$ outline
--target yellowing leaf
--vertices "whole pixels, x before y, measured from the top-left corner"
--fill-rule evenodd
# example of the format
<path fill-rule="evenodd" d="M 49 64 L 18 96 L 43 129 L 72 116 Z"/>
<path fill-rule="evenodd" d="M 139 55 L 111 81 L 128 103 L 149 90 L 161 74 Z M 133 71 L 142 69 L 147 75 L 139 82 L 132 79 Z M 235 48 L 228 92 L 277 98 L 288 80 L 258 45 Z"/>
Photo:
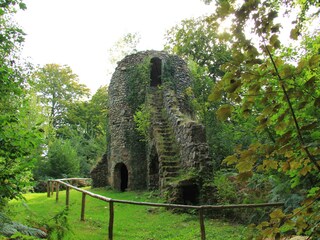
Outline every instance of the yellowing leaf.
<path fill-rule="evenodd" d="M 308 166 L 305 166 L 301 169 L 299 173 L 303 176 L 306 176 L 311 170 L 312 169 L 310 165 L 306 165 Z"/>
<path fill-rule="evenodd" d="M 290 168 L 291 170 L 295 170 L 299 168 L 300 167 L 300 163 L 297 161 L 291 161 L 290 164 Z"/>
<path fill-rule="evenodd" d="M 225 164 L 230 165 L 235 163 L 239 160 L 238 159 L 235 155 L 231 155 L 227 157 L 223 160 L 223 163 L 227 163 Z"/>
<path fill-rule="evenodd" d="M 291 158 L 294 154 L 294 152 L 292 151 L 287 151 L 285 154 L 286 159 L 287 158 Z"/>
<path fill-rule="evenodd" d="M 320 58 L 320 54 L 316 54 L 312 56 L 309 60 L 309 65 L 311 69 L 315 68 L 315 67 L 319 66 Z"/>
<path fill-rule="evenodd" d="M 296 227 L 298 231 L 299 232 L 303 232 L 304 229 L 308 227 L 308 225 L 305 221 L 303 217 L 300 216 L 296 221 Z"/>
<path fill-rule="evenodd" d="M 283 212 L 282 209 L 278 209 L 280 208 L 276 209 L 270 214 L 271 219 L 277 219 L 282 218 L 286 216 Z"/>
<path fill-rule="evenodd" d="M 234 108 L 230 105 L 224 104 L 226 105 L 223 105 L 217 110 L 216 115 L 217 113 L 217 117 L 220 121 L 224 121 L 231 117 L 231 113 L 233 109 Z"/>
<path fill-rule="evenodd" d="M 230 84 L 226 89 L 227 92 L 232 93 L 240 86 L 241 86 L 241 81 L 239 80 L 235 80 L 237 81 L 230 82 Z"/>
<path fill-rule="evenodd" d="M 238 174 L 237 179 L 238 181 L 242 181 L 242 182 L 246 181 L 253 176 L 253 172 L 251 171 L 245 171 L 247 172 L 242 172 Z"/>
<path fill-rule="evenodd" d="M 247 161 L 243 161 L 239 162 L 236 166 L 236 167 L 240 173 L 249 172 L 252 170 L 253 166 L 253 162 Z"/>
<path fill-rule="evenodd" d="M 305 59 L 301 59 L 301 60 L 298 64 L 297 68 L 296 69 L 296 73 L 299 74 L 303 71 L 308 64 L 307 60 Z"/>
<path fill-rule="evenodd" d="M 293 28 L 290 33 L 290 38 L 294 40 L 297 40 L 300 33 L 299 34 L 299 30 L 296 26 L 296 28 Z"/>
<path fill-rule="evenodd" d="M 256 228 L 260 230 L 267 229 L 265 228 L 270 226 L 270 223 L 266 221 L 264 221 L 260 223 Z"/>
<path fill-rule="evenodd" d="M 264 160 L 263 162 L 263 166 L 267 169 L 277 169 L 278 167 L 278 162 L 277 162 L 273 160 Z"/>
<path fill-rule="evenodd" d="M 270 45 L 271 45 L 276 49 L 278 49 L 280 46 L 280 42 L 278 38 L 278 35 L 274 34 L 273 34 L 270 39 Z"/>
<path fill-rule="evenodd" d="M 289 170 L 290 168 L 290 164 L 287 162 L 283 162 L 281 167 L 283 172 L 285 172 Z"/>
<path fill-rule="evenodd" d="M 293 73 L 294 73 L 293 69 L 291 65 L 286 64 L 284 65 L 283 65 L 280 71 L 280 75 L 283 79 L 292 77 Z"/>
<path fill-rule="evenodd" d="M 234 77 L 233 73 L 229 72 L 226 72 L 228 73 L 225 73 L 222 79 L 222 81 L 224 81 L 228 83 L 229 83 L 232 78 Z"/>
<path fill-rule="evenodd" d="M 213 102 L 217 101 L 217 100 L 221 99 L 223 91 L 222 93 L 222 91 L 218 89 L 214 89 L 208 97 L 208 101 Z"/>

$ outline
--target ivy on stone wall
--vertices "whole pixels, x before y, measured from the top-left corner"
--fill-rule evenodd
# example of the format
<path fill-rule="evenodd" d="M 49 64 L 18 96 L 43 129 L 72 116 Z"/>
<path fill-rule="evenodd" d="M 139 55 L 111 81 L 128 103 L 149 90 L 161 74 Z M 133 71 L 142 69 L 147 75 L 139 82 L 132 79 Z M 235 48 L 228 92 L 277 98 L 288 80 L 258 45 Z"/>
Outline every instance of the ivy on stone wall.
<path fill-rule="evenodd" d="M 147 104 L 142 104 L 134 114 L 134 121 L 136 124 L 136 129 L 143 138 L 144 141 L 148 141 L 150 137 L 149 134 L 150 127 L 151 123 L 151 114 L 150 109 Z"/>
<path fill-rule="evenodd" d="M 172 89 L 176 91 L 177 89 L 177 85 L 174 78 L 175 69 L 174 68 L 174 62 L 172 58 L 168 58 L 165 62 L 164 67 L 163 65 L 163 70 L 162 79 L 165 84 L 169 84 L 170 87 L 172 87 Z"/>
<path fill-rule="evenodd" d="M 127 86 L 127 100 L 133 112 L 137 112 L 136 111 L 139 107 L 141 105 L 145 102 L 146 93 L 146 89 L 149 85 L 150 79 L 150 58 L 145 58 L 143 62 L 139 64 L 133 66 L 127 69 L 126 79 L 128 83 Z"/>

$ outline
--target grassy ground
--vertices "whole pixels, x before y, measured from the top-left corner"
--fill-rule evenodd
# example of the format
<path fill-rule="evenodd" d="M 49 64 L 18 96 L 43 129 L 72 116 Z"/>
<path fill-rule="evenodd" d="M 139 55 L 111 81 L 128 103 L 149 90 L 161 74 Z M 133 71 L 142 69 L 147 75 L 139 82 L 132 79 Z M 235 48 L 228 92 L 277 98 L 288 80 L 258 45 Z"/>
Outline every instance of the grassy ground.
<path fill-rule="evenodd" d="M 197 215 L 187 214 L 174 214 L 162 208 L 156 208 L 140 206 L 120 204 L 115 204 L 114 240 L 193 240 L 200 239 L 200 232 L 198 219 Z M 103 240 L 107 239 L 108 233 L 108 224 L 109 212 L 108 203 L 87 196 L 86 203 L 85 222 L 80 222 L 81 200 L 81 193 L 71 189 L 70 196 L 70 207 L 68 213 L 68 221 L 71 226 L 72 232 L 62 239 L 91 240 Z M 46 193 L 26 194 L 27 204 L 16 201 L 11 202 L 12 215 L 15 220 L 31 225 L 35 222 L 45 222 L 60 212 L 65 208 L 65 190 L 59 193 L 59 201 L 55 202 L 55 195 L 47 199 Z M 205 222 L 206 230 L 206 235 L 208 240 L 245 239 L 247 229 L 243 226 L 230 224 L 220 221 L 206 218 Z M 150 193 L 126 192 L 122 193 L 103 189 L 90 189 L 91 192 L 117 199 L 140 201 L 155 202 L 160 200 L 150 197 Z"/>

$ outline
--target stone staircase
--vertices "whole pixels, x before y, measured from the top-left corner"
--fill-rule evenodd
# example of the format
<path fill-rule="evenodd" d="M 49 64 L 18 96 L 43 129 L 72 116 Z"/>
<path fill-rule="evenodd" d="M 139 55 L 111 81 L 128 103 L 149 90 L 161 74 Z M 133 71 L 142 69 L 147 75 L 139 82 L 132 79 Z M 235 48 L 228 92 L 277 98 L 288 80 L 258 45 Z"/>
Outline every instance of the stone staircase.
<path fill-rule="evenodd" d="M 172 180 L 179 175 L 180 165 L 179 152 L 172 129 L 169 124 L 168 120 L 163 112 L 164 108 L 163 101 L 163 95 L 161 90 L 156 88 L 152 88 L 150 94 L 150 103 L 152 110 L 152 132 L 155 144 L 156 149 L 159 159 L 159 187 L 161 190 L 165 189 Z"/>

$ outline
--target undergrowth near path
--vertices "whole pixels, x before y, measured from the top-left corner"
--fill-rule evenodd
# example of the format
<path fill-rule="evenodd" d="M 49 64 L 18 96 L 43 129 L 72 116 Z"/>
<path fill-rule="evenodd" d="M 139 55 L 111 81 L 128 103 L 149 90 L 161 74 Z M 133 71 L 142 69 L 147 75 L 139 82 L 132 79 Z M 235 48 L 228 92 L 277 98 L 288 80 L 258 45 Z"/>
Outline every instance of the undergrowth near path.
<path fill-rule="evenodd" d="M 193 240 L 200 239 L 200 234 L 199 223 L 197 214 L 175 214 L 162 208 L 158 208 L 120 204 L 115 203 L 114 240 Z M 108 203 L 87 196 L 86 203 L 85 222 L 80 222 L 81 202 L 81 193 L 71 190 L 70 195 L 70 206 L 67 212 L 68 225 L 70 226 L 70 230 L 64 229 L 62 225 L 62 231 L 67 231 L 67 234 L 60 239 L 75 240 L 103 240 L 107 239 L 108 233 L 108 228 L 109 210 Z M 10 202 L 11 215 L 15 221 L 38 227 L 44 226 L 47 222 L 65 209 L 65 191 L 61 191 L 59 195 L 59 202 L 55 201 L 55 193 L 52 197 L 47 198 L 46 193 L 35 193 L 25 194 L 26 203 L 15 201 Z M 245 239 L 248 234 L 248 229 L 240 225 L 235 225 L 221 221 L 206 218 L 205 222 L 207 238 L 208 240 Z M 153 198 L 149 192 L 119 192 L 102 189 L 89 189 L 91 192 L 117 199 L 152 202 L 156 202 L 161 201 L 157 198 Z M 51 239 L 58 239 L 56 236 Z"/>

